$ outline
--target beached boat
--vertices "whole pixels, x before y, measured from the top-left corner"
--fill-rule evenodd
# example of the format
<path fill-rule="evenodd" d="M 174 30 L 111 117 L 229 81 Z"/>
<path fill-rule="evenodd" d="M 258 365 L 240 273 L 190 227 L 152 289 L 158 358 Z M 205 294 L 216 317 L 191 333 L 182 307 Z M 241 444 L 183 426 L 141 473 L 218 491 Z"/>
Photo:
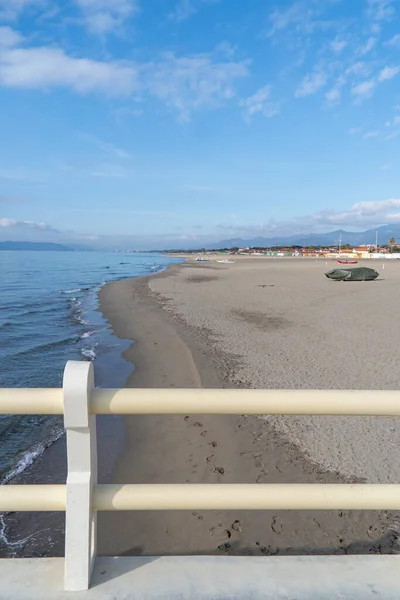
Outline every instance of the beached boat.
<path fill-rule="evenodd" d="M 195 261 L 198 262 L 209 262 L 209 259 L 202 257 L 196 257 Z"/>
<path fill-rule="evenodd" d="M 218 263 L 227 264 L 234 264 L 235 261 L 230 260 L 226 259 L 222 259 L 224 260 L 219 260 L 215 261 Z"/>
<path fill-rule="evenodd" d="M 338 281 L 372 281 L 376 279 L 379 275 L 377 271 L 373 269 L 365 267 L 357 267 L 348 269 L 342 268 L 338 269 L 334 269 L 326 273 L 325 272 L 325 276 L 330 279 Z"/>
<path fill-rule="evenodd" d="M 339 260 L 337 260 L 337 263 L 342 264 L 358 264 L 358 261 Z"/>

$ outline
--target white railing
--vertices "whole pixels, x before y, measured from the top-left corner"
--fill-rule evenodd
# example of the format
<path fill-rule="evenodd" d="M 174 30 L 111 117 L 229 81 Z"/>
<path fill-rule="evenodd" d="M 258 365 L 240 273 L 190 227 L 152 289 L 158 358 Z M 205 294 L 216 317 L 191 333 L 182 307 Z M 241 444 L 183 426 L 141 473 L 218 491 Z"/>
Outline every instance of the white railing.
<path fill-rule="evenodd" d="M 65 589 L 73 591 L 88 589 L 96 551 L 97 510 L 221 510 L 244 509 L 248 510 L 289 509 L 336 510 L 366 509 L 381 510 L 400 510 L 400 485 L 392 484 L 173 484 L 97 485 L 96 429 L 95 414 L 229 414 L 356 415 L 400 415 L 399 391 L 389 391 L 224 390 L 192 389 L 188 390 L 166 389 L 140 389 L 98 390 L 93 387 L 93 368 L 91 363 L 69 361 L 66 366 L 62 389 L 0 389 L 0 414 L 63 414 L 67 437 L 68 472 L 66 485 L 0 485 L 0 511 L 66 511 L 65 560 Z"/>

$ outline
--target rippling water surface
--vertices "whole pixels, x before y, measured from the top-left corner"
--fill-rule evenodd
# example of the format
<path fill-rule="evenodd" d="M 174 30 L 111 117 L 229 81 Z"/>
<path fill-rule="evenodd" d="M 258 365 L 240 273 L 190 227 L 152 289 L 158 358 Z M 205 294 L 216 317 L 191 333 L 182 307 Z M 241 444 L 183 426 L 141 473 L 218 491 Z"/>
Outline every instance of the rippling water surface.
<path fill-rule="evenodd" d="M 114 337 L 97 309 L 97 294 L 101 286 L 107 282 L 123 278 L 143 275 L 160 270 L 173 261 L 162 255 L 85 252 L 2 252 L 0 254 L 0 387 L 61 387 L 63 369 L 68 359 L 96 361 L 96 384 L 110 387 L 123 385 L 131 367 L 120 356 L 127 343 Z M 19 475 L 63 434 L 60 417 L 33 416 L 0 416 L 0 483 L 6 483 Z"/>

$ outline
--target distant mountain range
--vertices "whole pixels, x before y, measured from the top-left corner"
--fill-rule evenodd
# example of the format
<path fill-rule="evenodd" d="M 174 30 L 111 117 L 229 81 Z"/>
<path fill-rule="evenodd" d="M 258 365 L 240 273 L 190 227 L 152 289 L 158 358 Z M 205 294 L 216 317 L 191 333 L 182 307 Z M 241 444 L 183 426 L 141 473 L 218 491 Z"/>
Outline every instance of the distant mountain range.
<path fill-rule="evenodd" d="M 208 245 L 207 248 L 212 249 L 239 247 L 260 247 L 283 246 L 323 246 L 338 245 L 340 237 L 342 244 L 358 245 L 367 244 L 375 244 L 376 238 L 376 234 L 378 231 L 378 244 L 387 244 L 390 237 L 400 242 L 400 225 L 385 225 L 377 228 L 368 230 L 363 232 L 351 232 L 342 230 L 338 230 L 327 233 L 317 234 L 313 233 L 307 234 L 297 234 L 289 236 L 278 236 L 269 238 L 265 237 L 247 238 L 234 238 L 222 240 Z"/>
<path fill-rule="evenodd" d="M 377 231 L 378 233 L 378 243 L 382 245 L 387 244 L 392 237 L 400 244 L 400 224 L 396 225 L 385 225 L 362 232 L 353 232 L 342 230 L 337 230 L 326 233 L 302 233 L 270 237 L 238 238 L 225 239 L 215 242 L 206 243 L 202 242 L 193 242 L 180 247 L 179 250 L 188 249 L 195 250 L 204 247 L 211 250 L 226 248 L 264 247 L 265 248 L 277 246 L 327 246 L 338 245 L 340 237 L 342 245 L 348 244 L 352 245 L 375 244 Z M 60 251 L 64 252 L 78 250 L 82 251 L 107 250 L 105 248 L 73 244 L 72 248 L 62 244 L 45 242 L 11 241 L 0 242 L 0 250 L 33 251 Z M 129 244 L 128 240 L 120 241 L 121 250 Z M 172 251 L 172 247 L 163 249 Z"/>
<path fill-rule="evenodd" d="M 19 251 L 72 251 L 72 249 L 64 245 L 55 243 L 39 242 L 20 242 L 6 241 L 4 242 L 0 242 L 0 251 L 8 250 Z"/>

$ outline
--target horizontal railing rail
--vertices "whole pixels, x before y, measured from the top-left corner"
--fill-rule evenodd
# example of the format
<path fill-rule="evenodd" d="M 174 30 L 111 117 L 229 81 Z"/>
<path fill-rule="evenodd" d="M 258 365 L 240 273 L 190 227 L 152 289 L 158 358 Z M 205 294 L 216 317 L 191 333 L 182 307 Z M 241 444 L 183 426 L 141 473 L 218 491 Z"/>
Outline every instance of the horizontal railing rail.
<path fill-rule="evenodd" d="M 128 510 L 295 510 L 400 510 L 400 485 L 393 484 L 151 484 L 101 485 L 97 484 L 96 415 L 135 414 L 234 414 L 303 415 L 400 416 L 399 391 L 322 390 L 168 389 L 94 389 L 92 363 L 70 361 L 66 366 L 62 389 L 0 389 L 0 414 L 34 414 L 63 415 L 67 439 L 68 472 L 66 485 L 0 485 L 0 511 L 66 511 L 65 562 L 65 589 L 70 590 L 88 590 L 94 560 L 96 555 L 97 511 Z"/>
<path fill-rule="evenodd" d="M 398 391 L 334 390 L 269 390 L 247 389 L 95 389 L 91 392 L 89 402 L 89 414 L 115 415 L 130 414 L 252 414 L 277 415 L 315 415 L 376 416 L 400 416 L 400 395 Z M 0 393 L 0 414 L 43 414 L 47 415 L 64 414 L 63 388 L 24 389 L 20 388 L 1 388 Z"/>
<path fill-rule="evenodd" d="M 102 484 L 93 487 L 92 509 L 96 511 L 193 510 L 400 510 L 400 484 L 212 484 Z M 9 485 L 0 490 L 0 511 L 66 511 L 67 485 Z"/>

